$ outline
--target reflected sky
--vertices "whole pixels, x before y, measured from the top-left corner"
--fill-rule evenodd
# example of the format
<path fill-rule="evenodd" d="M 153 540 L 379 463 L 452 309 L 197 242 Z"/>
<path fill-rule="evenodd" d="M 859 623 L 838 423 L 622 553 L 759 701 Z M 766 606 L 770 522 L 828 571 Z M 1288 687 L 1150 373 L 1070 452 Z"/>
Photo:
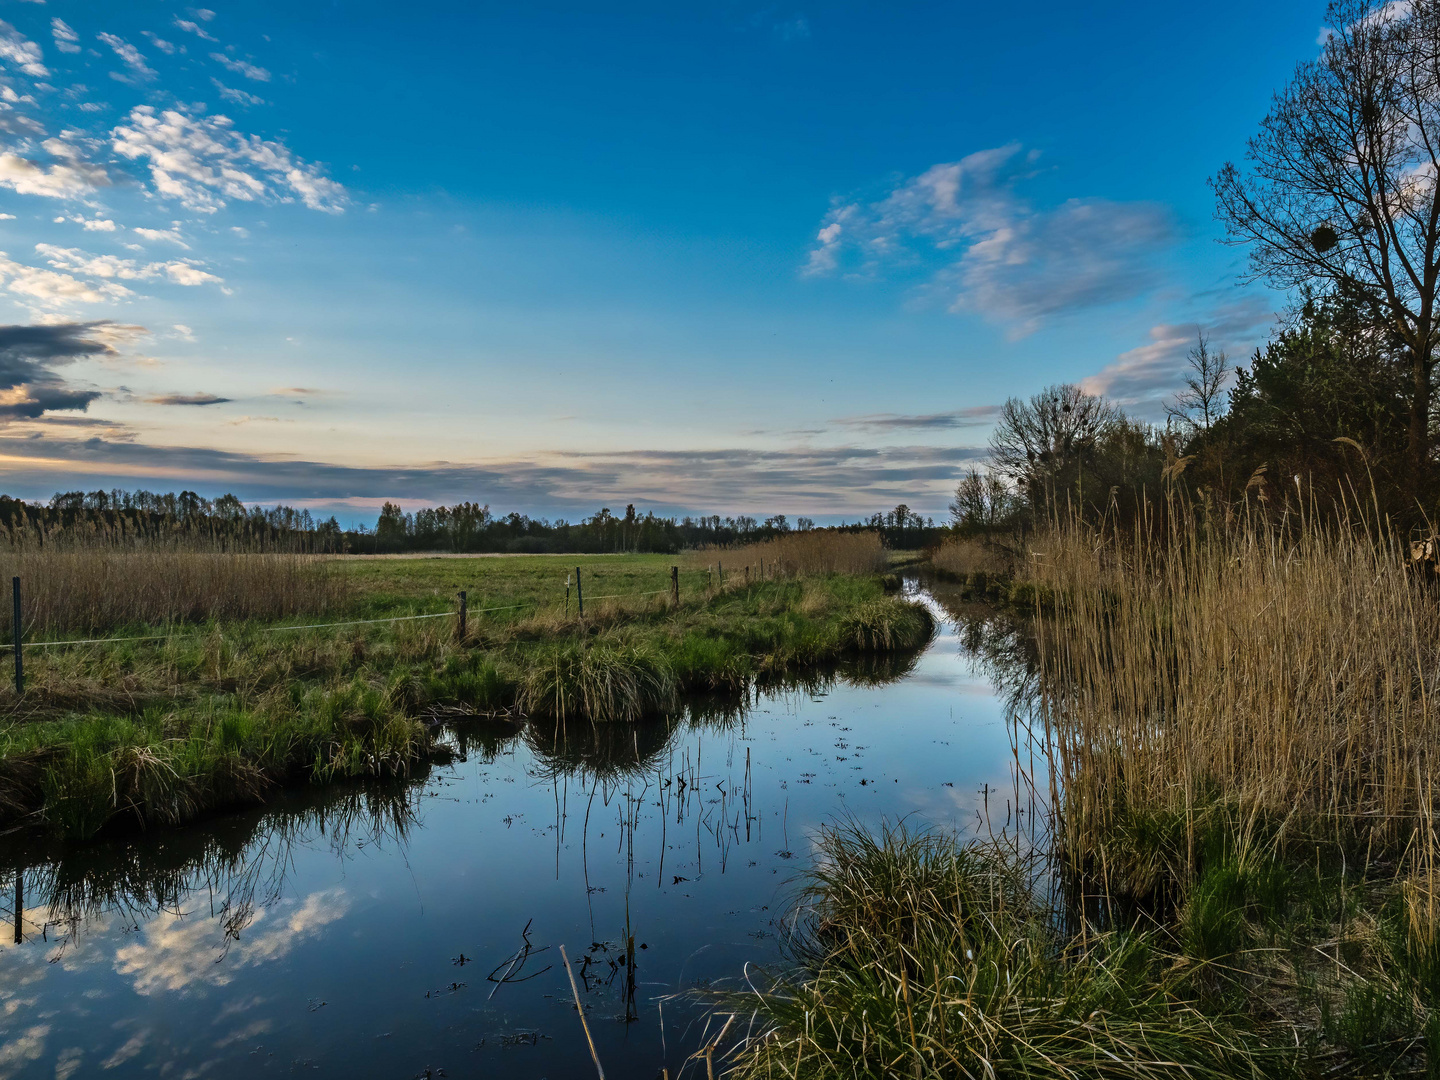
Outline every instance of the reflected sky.
<path fill-rule="evenodd" d="M 709 702 L 664 722 L 591 731 L 471 726 L 451 734 L 460 757 L 398 786 L 287 793 L 269 807 L 47 858 L 42 851 L 0 850 L 0 886 L 7 919 L 20 884 L 22 942 L 0 942 L 0 1076 L 234 1077 L 322 1070 L 341 1075 L 536 1077 L 582 1075 L 591 1068 L 558 949 L 571 957 L 601 1061 L 616 1077 L 678 1072 L 700 1041 L 705 1012 L 690 992 L 784 963 L 779 942 L 789 901 L 817 825 L 845 816 L 869 823 L 902 817 L 963 830 L 1014 828 L 1034 812 L 1016 767 L 1030 752 L 1015 745 L 1008 702 L 1034 671 L 1022 635 L 987 611 L 950 604 L 931 598 L 946 621 L 933 643 L 888 684 L 872 668 L 764 692 L 748 704 Z"/>

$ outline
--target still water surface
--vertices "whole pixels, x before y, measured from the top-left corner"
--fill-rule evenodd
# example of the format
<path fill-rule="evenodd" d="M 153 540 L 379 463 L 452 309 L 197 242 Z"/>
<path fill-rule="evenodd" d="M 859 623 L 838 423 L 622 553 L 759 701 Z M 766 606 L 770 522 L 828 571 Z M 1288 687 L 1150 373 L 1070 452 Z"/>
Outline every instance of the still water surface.
<path fill-rule="evenodd" d="M 468 725 L 451 733 L 458 760 L 390 789 L 290 793 L 269 806 L 194 826 L 99 844 L 58 858 L 0 848 L 0 907 L 21 903 L 0 947 L 0 1077 L 329 1075 L 333 1076 L 559 1078 L 594 1076 L 559 950 L 572 958 L 600 1059 L 611 1077 L 675 1076 L 701 1041 L 706 1011 L 683 993 L 784 965 L 778 933 L 818 825 L 848 818 L 871 824 L 900 817 L 969 832 L 1014 820 L 1017 757 L 1007 701 L 1026 668 L 1021 640 L 988 617 L 928 594 L 942 628 L 924 653 L 889 668 L 850 669 L 803 686 L 761 694 L 745 708 L 703 707 L 666 723 L 580 732 Z"/>

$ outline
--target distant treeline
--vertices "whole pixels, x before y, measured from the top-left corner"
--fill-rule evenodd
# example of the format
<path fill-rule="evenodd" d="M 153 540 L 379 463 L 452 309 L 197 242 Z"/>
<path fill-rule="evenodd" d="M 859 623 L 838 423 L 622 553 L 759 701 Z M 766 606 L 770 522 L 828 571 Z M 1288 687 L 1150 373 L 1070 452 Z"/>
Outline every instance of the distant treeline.
<path fill-rule="evenodd" d="M 231 493 L 211 501 L 194 492 L 166 493 L 116 490 L 58 493 L 46 505 L 0 496 L 0 544 L 16 548 L 137 547 L 226 552 L 371 553 L 437 552 L 482 553 L 673 553 L 685 549 L 751 543 L 817 527 L 810 518 L 732 516 L 668 517 L 638 513 L 632 503 L 621 516 L 606 508 L 578 522 L 532 518 L 516 512 L 496 517 L 487 506 L 470 502 L 406 512 L 396 504 L 386 502 L 374 527 L 343 528 L 334 517 L 318 521 L 309 511 L 285 506 L 247 506 Z M 916 548 L 936 543 L 943 530 L 902 505 L 893 510 L 832 528 L 848 531 L 877 531 L 891 548 Z"/>
<path fill-rule="evenodd" d="M 660 517 L 651 512 L 641 515 L 631 503 L 620 516 L 606 508 L 578 522 L 532 518 L 518 513 L 494 517 L 487 506 L 470 503 L 424 509 L 411 514 L 387 502 L 373 531 L 362 529 L 346 534 L 350 551 L 379 553 L 421 551 L 546 553 L 673 552 L 688 549 L 749 543 L 816 528 L 814 520 L 776 515 L 762 520 L 749 516 Z M 902 505 L 889 512 L 833 528 L 849 531 L 880 531 L 889 546 L 913 548 L 937 542 L 942 529 Z"/>

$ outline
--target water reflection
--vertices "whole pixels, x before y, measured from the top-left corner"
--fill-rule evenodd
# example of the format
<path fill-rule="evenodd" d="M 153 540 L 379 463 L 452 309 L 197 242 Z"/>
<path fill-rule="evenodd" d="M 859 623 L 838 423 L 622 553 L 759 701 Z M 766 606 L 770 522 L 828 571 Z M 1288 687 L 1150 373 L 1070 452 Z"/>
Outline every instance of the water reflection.
<path fill-rule="evenodd" d="M 810 830 L 842 813 L 865 822 L 907 815 L 964 829 L 1000 827 L 1035 815 L 1019 775 L 1027 743 L 1008 715 L 1033 684 L 1036 662 L 1020 623 L 938 594 L 927 598 L 947 624 L 925 652 L 852 665 L 767 687 L 749 698 L 700 700 L 672 718 L 633 726 L 546 725 L 476 720 L 446 731 L 456 761 L 390 785 L 287 794 L 271 807 L 63 854 L 33 844 L 0 849 L 0 892 L 13 903 L 18 942 L 0 948 L 0 1075 L 64 1075 L 97 1069 L 239 1076 L 318 1065 L 369 1075 L 583 1075 L 591 1069 L 557 951 L 567 945 L 600 1057 L 611 1075 L 676 1074 L 701 1037 L 703 1016 L 673 994 L 777 961 L 779 925 L 794 874 L 806 863 Z"/>
<path fill-rule="evenodd" d="M 292 794 L 267 810 L 232 815 L 219 822 L 75 850 L 61 857 L 48 845 L 36 842 L 11 844 L 0 853 L 0 888 L 14 896 L 14 943 L 36 934 L 57 949 L 57 960 L 90 922 L 136 928 L 158 916 L 193 911 L 195 897 L 205 897 L 210 916 L 220 922 L 227 945 L 255 920 L 257 911 L 281 902 L 296 845 L 309 846 L 322 839 L 337 859 L 368 846 L 402 845 L 416 821 L 419 793 L 428 779 L 428 768 L 406 781 L 362 788 L 335 788 Z"/>

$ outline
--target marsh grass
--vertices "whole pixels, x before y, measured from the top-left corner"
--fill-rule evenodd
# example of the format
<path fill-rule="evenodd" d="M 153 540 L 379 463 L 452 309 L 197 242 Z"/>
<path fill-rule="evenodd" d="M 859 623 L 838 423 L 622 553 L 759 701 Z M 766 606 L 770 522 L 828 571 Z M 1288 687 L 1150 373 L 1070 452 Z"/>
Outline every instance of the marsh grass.
<path fill-rule="evenodd" d="M 595 643 L 572 643 L 552 648 L 534 658 L 522 681 L 517 704 L 529 715 L 562 720 L 592 719 L 629 722 L 673 710 L 678 702 L 677 680 L 666 656 L 649 644 Z"/>
<path fill-rule="evenodd" d="M 928 609 L 920 604 L 887 598 L 869 601 L 851 608 L 839 621 L 837 633 L 843 647 L 857 652 L 882 653 L 913 650 L 925 644 L 933 633 L 934 621 Z"/>
<path fill-rule="evenodd" d="M 1412 572 L 1399 537 L 1353 505 L 1325 514 L 1251 507 L 1220 521 L 1177 499 L 1135 531 L 1061 521 L 1015 574 L 1030 586 L 1033 645 L 1025 649 L 1011 704 L 1050 765 L 1047 836 L 1053 839 L 1053 893 L 1031 891 L 1015 851 L 892 828 L 874 836 L 851 826 L 822 831 L 792 944 L 795 973 L 746 997 L 759 1025 L 732 1059 L 735 1077 L 1391 1076 L 1440 1075 L 1440 885 L 1433 771 L 1440 740 L 1433 686 L 1440 673 L 1440 599 L 1435 581 Z M 967 562 L 969 579 L 989 573 Z"/>
<path fill-rule="evenodd" d="M 32 653 L 24 698 L 0 685 L 0 823 L 39 823 L 78 839 L 118 824 L 174 824 L 219 807 L 261 801 L 282 784 L 402 775 L 443 748 L 434 740 L 434 716 L 514 710 L 563 723 L 631 722 L 676 711 L 682 694 L 717 693 L 740 702 L 756 687 L 808 667 L 925 642 L 930 632 L 929 615 L 890 597 L 875 578 L 833 577 L 766 581 L 709 595 L 696 589 L 679 608 L 662 599 L 626 608 L 601 606 L 581 620 L 549 612 L 475 626 L 462 642 L 451 619 L 280 631 L 262 622 L 212 624 L 158 641 L 113 642 Z"/>
<path fill-rule="evenodd" d="M 1187 963 L 1207 965 L 1212 978 L 1248 995 L 1257 1014 L 1310 1040 L 1311 1066 L 1354 1075 L 1440 1074 L 1440 1001 L 1434 771 L 1440 735 L 1433 685 L 1440 672 L 1440 612 L 1435 583 L 1411 570 L 1399 536 L 1352 504 L 1321 515 L 1312 506 L 1274 515 L 1251 508 L 1219 521 L 1176 499 L 1154 518 L 1166 527 L 1125 533 L 1063 522 L 1037 542 L 1027 575 L 1052 596 L 1036 620 L 1040 671 L 1037 714 L 1052 753 L 1051 795 L 1061 870 L 1082 907 L 1098 904 L 1114 922 L 1141 920 L 1164 928 Z"/>
<path fill-rule="evenodd" d="M 823 828 L 815 839 L 815 866 L 806 879 L 789 943 L 799 968 L 795 976 L 726 1003 L 754 1015 L 753 1032 L 733 1049 L 729 1075 L 744 1080 L 778 1077 L 1002 1077 L 1065 1078 L 1252 1077 L 1283 1069 L 1295 1054 L 1265 1045 L 1242 1012 L 1202 1006 L 1188 977 L 1147 935 L 1112 932 L 1068 936 L 1032 892 L 1032 870 L 1015 851 L 991 844 L 961 844 L 950 836 L 891 825 L 874 834 L 856 825 Z"/>

